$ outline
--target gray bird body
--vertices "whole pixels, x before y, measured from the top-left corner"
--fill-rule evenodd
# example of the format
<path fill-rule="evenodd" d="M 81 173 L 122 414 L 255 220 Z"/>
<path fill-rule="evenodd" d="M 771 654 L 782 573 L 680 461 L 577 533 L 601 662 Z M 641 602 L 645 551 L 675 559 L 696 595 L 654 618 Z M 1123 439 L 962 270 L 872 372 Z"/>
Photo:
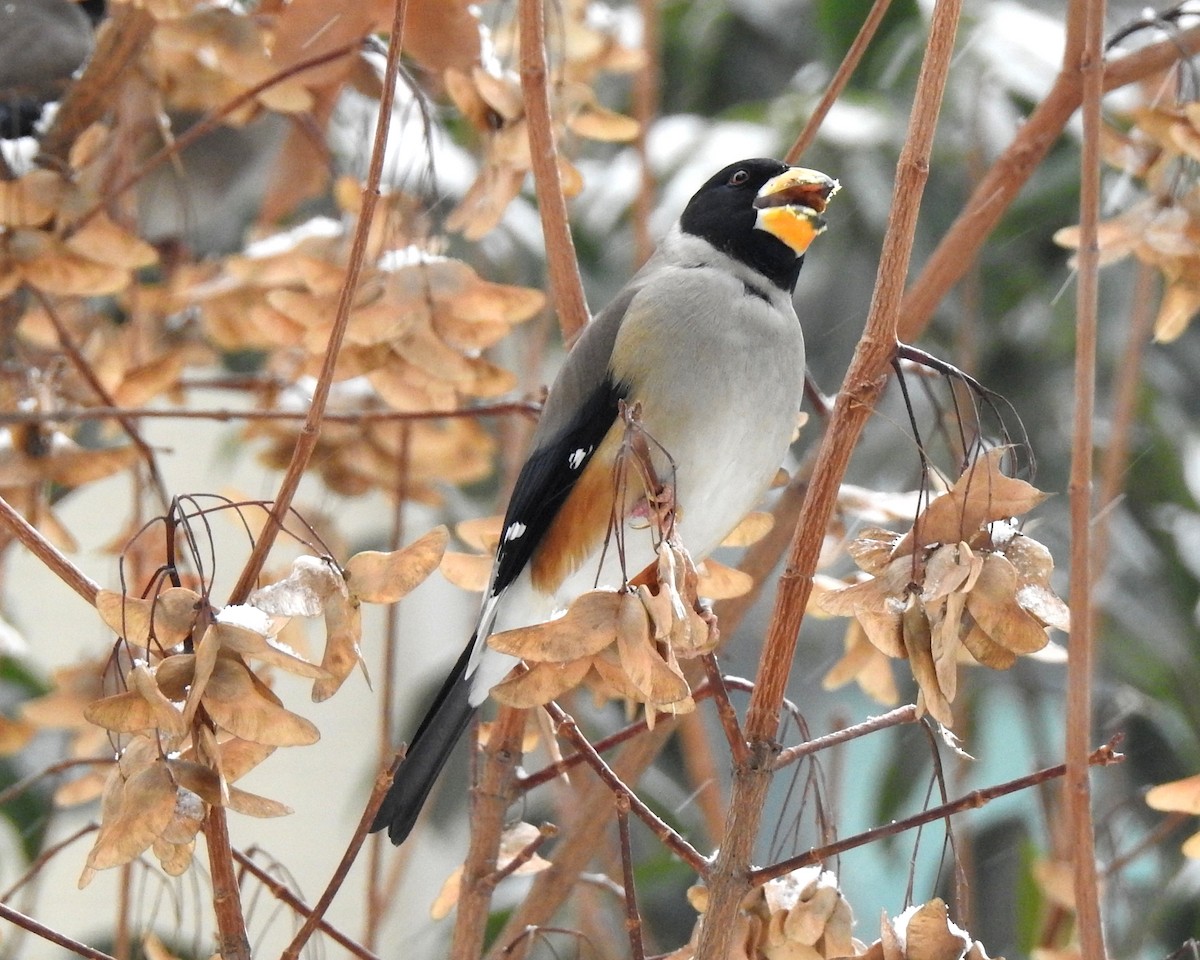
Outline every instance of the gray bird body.
<path fill-rule="evenodd" d="M 761 498 L 778 471 L 794 433 L 803 395 L 805 354 L 802 329 L 790 295 L 704 241 L 682 233 L 677 225 L 621 293 L 589 323 L 563 363 L 533 438 L 531 456 L 555 442 L 581 402 L 609 379 L 630 384 L 625 402 L 640 405 L 642 427 L 653 442 L 651 453 L 660 480 L 674 480 L 680 541 L 698 561 L 712 552 Z M 534 588 L 528 568 L 500 593 L 487 592 L 479 631 L 483 635 L 541 622 L 565 608 L 572 598 L 592 588 L 615 588 L 655 559 L 655 531 L 644 524 L 626 528 L 624 562 L 611 542 L 591 554 L 549 595 Z M 471 669 L 471 704 L 477 707 L 517 661 L 481 643 Z"/>
<path fill-rule="evenodd" d="M 549 393 L 528 459 L 517 479 L 476 629 L 413 738 L 412 746 L 372 827 L 387 827 L 394 844 L 404 841 L 452 746 L 490 690 L 517 662 L 486 645 L 491 633 L 545 621 L 582 593 L 597 586 L 615 588 L 656 560 L 656 531 L 616 489 L 614 465 L 627 428 L 618 415 L 621 405 L 638 408 L 658 480 L 673 490 L 678 538 L 698 562 L 714 550 L 765 492 L 784 458 L 796 426 L 804 385 L 804 340 L 791 294 L 808 244 L 824 227 L 819 215 L 838 184 L 826 176 L 770 160 L 750 160 L 729 166 L 704 184 L 651 259 L 587 327 L 571 349 Z M 623 550 L 619 550 L 608 524 L 614 512 L 621 515 Z"/>

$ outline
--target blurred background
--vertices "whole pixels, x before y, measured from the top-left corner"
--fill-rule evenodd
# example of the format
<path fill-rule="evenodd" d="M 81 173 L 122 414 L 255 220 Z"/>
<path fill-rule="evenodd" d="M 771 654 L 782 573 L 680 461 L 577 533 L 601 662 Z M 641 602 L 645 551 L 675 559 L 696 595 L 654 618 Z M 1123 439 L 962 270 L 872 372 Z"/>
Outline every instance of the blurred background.
<path fill-rule="evenodd" d="M 341 264 L 370 154 L 383 47 L 369 42 L 350 68 L 219 123 L 111 203 L 156 256 L 111 290 L 21 277 L 38 292 L 0 283 L 6 411 L 46 410 L 41 441 L 10 418 L 0 461 L 0 488 L 104 588 L 120 590 L 122 544 L 155 513 L 152 478 L 138 465 L 86 482 L 35 449 L 61 435 L 88 451 L 126 443 L 111 421 L 55 421 L 55 411 L 96 405 L 51 323 L 52 307 L 122 408 L 303 411 L 321 355 L 320 324 L 284 334 L 250 306 L 273 281 L 245 265 L 296 249 L 327 266 Z M 1195 822 L 1148 809 L 1146 788 L 1200 771 L 1200 668 L 1197 606 L 1200 571 L 1200 338 L 1185 323 L 1170 342 L 1150 341 L 1164 288 L 1194 282 L 1195 232 L 1181 231 L 1170 270 L 1141 255 L 1115 259 L 1140 203 L 1191 211 L 1197 160 L 1185 151 L 1135 169 L 1114 145 L 1155 143 L 1167 113 L 1197 96 L 1192 64 L 1110 94 L 1103 216 L 1113 221 L 1102 279 L 1099 386 L 1099 634 L 1094 743 L 1122 733 L 1126 763 L 1093 773 L 1107 928 L 1114 957 L 1163 957 L 1200 932 L 1200 868 L 1179 851 Z M 568 207 L 589 304 L 598 310 L 636 269 L 641 230 L 660 237 L 708 173 L 740 157 L 784 154 L 813 109 L 867 14 L 864 0 L 700 0 L 636 3 L 563 2 L 547 20 L 551 56 L 597 99 L 563 141 L 581 188 Z M 387 250 L 422 247 L 461 259 L 488 283 L 545 290 L 545 254 L 531 186 L 519 157 L 520 95 L 512 87 L 514 2 L 444 5 L 427 2 L 406 57 L 385 164 Z M 1072 253 L 1053 238 L 1079 219 L 1078 118 L 1056 142 L 918 342 L 1004 397 L 1006 427 L 1027 434 L 1039 488 L 1054 495 L 1025 521 L 1056 558 L 1055 588 L 1065 597 L 1074 346 Z M 374 683 L 353 672 L 337 698 L 311 705 L 301 680 L 276 671 L 275 692 L 322 731 L 319 744 L 280 750 L 240 785 L 286 802 L 296 812 L 277 821 L 230 817 L 233 846 L 256 849 L 309 904 L 317 898 L 350 837 L 378 766 L 382 655 L 391 628 L 399 661 L 392 743 L 405 736 L 469 633 L 477 599 L 435 574 L 401 605 L 394 626 L 376 609 L 366 617 L 361 651 Z M 844 186 L 804 267 L 797 295 L 813 381 L 828 395 L 838 388 L 866 316 L 927 25 L 926 4 L 895 0 L 868 52 L 801 163 L 838 177 Z M 967 884 L 957 919 L 997 957 L 1069 946 L 1070 914 L 1053 879 L 1063 839 L 1055 782 L 956 817 L 952 849 L 940 824 L 863 847 L 830 863 L 869 943 L 876 918 Z M 441 422 L 407 441 L 423 472 L 398 511 L 395 484 L 372 464 L 396 443 L 352 425 L 328 427 L 295 504 L 342 556 L 499 511 L 531 421 L 508 414 Z M 285 59 L 288 4 L 214 6 L 151 4 L 138 68 L 105 110 L 104 178 L 80 160 L 82 130 L 56 153 L 72 172 L 78 206 Z M 1064 48 L 1065 3 L 971 0 L 967 3 L 913 252 L 915 276 L 982 176 L 1054 83 Z M 917 725 L 877 733 L 778 776 L 760 843 L 764 863 L 821 843 L 817 805 L 843 837 L 938 803 L 931 738 Z M 23 174 L 66 124 L 54 111 L 114 18 L 128 31 L 140 7 L 10 0 L 0 13 L 0 123 L 7 181 Z M 150 860 L 75 889 L 89 840 L 51 855 L 10 903 L 73 937 L 113 951 L 115 909 L 125 909 L 135 932 L 155 929 L 179 956 L 208 956 L 212 932 L 203 868 L 171 880 Z M 951 797 L 1053 765 L 1063 756 L 1064 665 L 1025 660 L 1009 671 L 961 670 L 954 727 L 972 761 L 941 751 Z M 55 671 L 105 657 L 113 637 L 82 601 L 17 543 L 5 541 L 0 649 L 0 714 L 19 724 L 26 703 L 53 690 Z M 169 493 L 271 499 L 297 433 L 296 422 L 154 418 L 138 422 Z M 404 849 L 382 851 L 382 876 L 398 878 L 375 935 L 380 954 L 443 956 L 452 920 L 431 921 L 428 906 L 465 851 L 467 761 L 457 756 L 418 835 Z M 555 317 L 546 309 L 505 317 L 481 355 L 508 375 L 473 370 L 473 389 L 440 388 L 414 374 L 389 393 L 379 376 L 342 379 L 331 410 L 439 408 L 538 395 L 563 353 Z M 788 695 L 817 735 L 885 710 L 853 684 L 829 691 L 821 681 L 842 655 L 846 621 L 807 617 Z M 0 898 L 52 844 L 98 817 L 96 802 L 57 810 L 51 778 L 0 805 Z M 728 790 L 727 764 L 698 784 L 687 740 L 673 739 L 640 784 L 639 794 L 705 852 L 715 844 L 700 795 Z M 922 470 L 905 408 L 893 384 L 857 451 L 845 481 L 873 491 L 914 491 Z M 695 877 L 647 834 L 635 833 L 641 899 L 654 952 L 672 950 L 689 937 L 695 917 L 684 896 Z M 1153 14 L 1132 3 L 1109 3 L 1107 25 L 1119 55 L 1194 26 L 1187 4 Z M 65 756 L 72 736 L 40 720 L 0 760 L 0 791 Z M 718 654 L 726 673 L 752 678 L 772 595 L 770 585 Z M 248 881 L 243 893 L 258 954 L 280 950 L 295 924 L 261 886 Z M 213 599 L 226 595 L 248 550 L 238 523 L 211 518 Z M 606 110 L 637 117 L 645 11 L 651 9 L 659 43 L 649 59 L 657 86 L 640 144 Z M 328 917 L 354 937 L 362 929 L 368 876 L 360 858 Z M 933 437 L 951 405 L 944 383 L 914 391 L 917 420 Z M 571 707 L 597 736 L 623 724 L 623 710 L 578 697 Z M 0 924 L 0 957 L 54 956 L 48 945 Z M 562 812 L 547 788 L 518 813 L 532 823 Z M 600 946 L 557 941 L 556 955 L 624 955 L 622 942 Z M 816 409 L 786 466 L 798 470 L 820 434 Z M 526 881 L 513 880 L 497 892 L 497 929 Z M 484 38 L 463 51 L 450 10 Z M 454 59 L 483 62 L 502 89 L 493 89 Z M 916 696 L 904 663 L 893 666 L 901 702 Z M 300 546 L 284 542 L 269 567 L 280 576 Z M 328 293 L 313 280 L 305 291 L 332 320 Z M 246 24 L 279 23 L 268 46 Z M 341 955 L 339 946 L 317 939 L 307 955 Z M 145 559 L 126 549 L 125 572 L 145 573 Z M 712 714 L 700 711 L 712 742 L 721 740 Z M 1 240 L 31 226 L 8 218 Z M 844 533 L 867 522 L 847 510 Z"/>

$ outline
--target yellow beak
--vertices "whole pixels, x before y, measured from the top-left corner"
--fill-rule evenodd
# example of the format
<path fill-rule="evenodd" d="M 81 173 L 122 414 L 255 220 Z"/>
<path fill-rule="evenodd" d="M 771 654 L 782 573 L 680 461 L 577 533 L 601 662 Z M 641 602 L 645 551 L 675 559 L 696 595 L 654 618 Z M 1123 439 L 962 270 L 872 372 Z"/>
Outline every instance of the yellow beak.
<path fill-rule="evenodd" d="M 830 199 L 840 188 L 839 182 L 818 171 L 804 168 L 793 167 L 765 183 L 756 196 L 754 205 L 758 210 L 755 227 L 767 232 L 789 246 L 797 256 L 804 254 L 815 237 L 825 230 L 826 225 L 822 215 Z"/>

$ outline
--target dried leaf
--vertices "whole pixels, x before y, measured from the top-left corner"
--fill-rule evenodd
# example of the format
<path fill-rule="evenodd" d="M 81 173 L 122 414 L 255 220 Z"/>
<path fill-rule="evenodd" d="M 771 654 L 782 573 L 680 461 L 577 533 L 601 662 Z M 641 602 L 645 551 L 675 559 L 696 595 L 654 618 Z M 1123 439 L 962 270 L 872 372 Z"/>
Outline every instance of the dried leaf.
<path fill-rule="evenodd" d="M 1146 792 L 1145 801 L 1152 809 L 1163 811 L 1176 811 L 1200 816 L 1200 774 L 1156 786 Z"/>
<path fill-rule="evenodd" d="M 346 574 L 350 591 L 359 601 L 375 603 L 396 603 L 426 579 L 439 565 L 450 537 L 446 526 L 438 526 L 404 549 L 387 553 L 366 550 L 351 557 L 346 564 Z"/>
<path fill-rule="evenodd" d="M 215 723 L 220 727 L 243 739 L 274 746 L 304 745 L 314 743 L 319 739 L 319 732 L 311 722 L 283 708 L 265 688 L 255 683 L 252 674 L 239 660 L 221 656 L 216 662 L 203 697 L 204 706 Z"/>
<path fill-rule="evenodd" d="M 36 732 L 36 726 L 24 720 L 14 720 L 0 713 L 0 756 L 10 756 L 21 751 L 32 739 Z"/>
<path fill-rule="evenodd" d="M 66 248 L 90 260 L 114 267 L 132 270 L 152 265 L 158 261 L 157 251 L 152 246 L 117 224 L 102 211 L 94 215 L 65 241 Z"/>
<path fill-rule="evenodd" d="M 949 702 L 938 681 L 937 671 L 932 652 L 932 639 L 929 621 L 916 596 L 909 596 L 902 618 L 904 646 L 909 658 L 913 676 L 921 692 L 925 709 L 938 721 L 948 726 L 953 725 L 953 716 Z"/>
<path fill-rule="evenodd" d="M 55 215 L 69 188 L 67 181 L 58 173 L 48 169 L 37 168 L 14 180 L 0 180 L 0 223 L 9 228 L 36 227 L 44 225 Z"/>
<path fill-rule="evenodd" d="M 139 694 L 133 691 L 126 692 L 103 698 L 85 708 L 84 715 L 88 721 L 106 729 L 121 733 L 135 733 L 154 730 L 159 723 L 154 707 Z"/>
<path fill-rule="evenodd" d="M 244 815 L 259 818 L 271 818 L 289 815 L 294 812 L 292 808 L 275 800 L 245 791 L 235 787 L 229 787 L 228 808 Z"/>
<path fill-rule="evenodd" d="M 621 614 L 623 594 L 610 591 L 592 591 L 583 594 L 574 601 L 562 617 L 542 624 L 497 633 L 488 638 L 488 643 L 493 649 L 531 661 L 563 662 L 593 655 L 616 641 L 618 618 Z"/>
<path fill-rule="evenodd" d="M 908 918 L 905 937 L 905 960 L 960 960 L 971 943 L 971 938 L 963 931 L 950 921 L 945 903 L 939 899 L 935 899 L 919 907 Z"/>
<path fill-rule="evenodd" d="M 982 570 L 976 583 L 967 598 L 967 608 L 978 625 L 995 642 L 1017 654 L 1033 653 L 1045 646 L 1049 639 L 1042 625 L 1020 606 L 1016 598 L 1018 579 L 1016 571 L 1012 564 L 1000 554 L 989 553 L 985 556 Z"/>
<path fill-rule="evenodd" d="M 754 578 L 749 574 L 717 562 L 710 557 L 705 559 L 698 569 L 699 574 L 698 593 L 709 600 L 719 600 L 742 596 L 750 592 L 754 585 Z"/>
<path fill-rule="evenodd" d="M 490 582 L 493 565 L 492 556 L 449 551 L 443 555 L 439 568 L 443 576 L 452 584 L 461 589 L 473 592 L 483 592 Z"/>
<path fill-rule="evenodd" d="M 500 514 L 488 517 L 476 518 L 459 522 L 455 527 L 456 534 L 464 543 L 476 550 L 492 556 L 498 548 L 502 531 L 504 517 Z"/>
<path fill-rule="evenodd" d="M 295 675 L 311 679 L 323 679 L 329 676 L 324 669 L 308 661 L 282 644 L 255 631 L 227 623 L 217 622 L 211 628 L 221 649 L 270 664 Z"/>
<path fill-rule="evenodd" d="M 113 799 L 106 804 L 96 841 L 87 858 L 87 867 L 80 881 L 83 886 L 91 879 L 91 872 L 127 863 L 142 853 L 164 830 L 174 813 L 176 804 L 176 787 L 164 760 L 156 760 L 122 782 L 116 769 L 110 776 L 110 783 L 114 784 Z"/>
<path fill-rule="evenodd" d="M 491 695 L 497 702 L 513 707 L 526 709 L 536 707 L 556 699 L 567 691 L 575 688 L 581 683 L 591 667 L 591 661 L 585 658 L 565 662 L 553 663 L 545 662 L 532 664 L 527 670 L 515 673 L 492 688 Z"/>
<path fill-rule="evenodd" d="M 312 697 L 314 702 L 321 702 L 335 694 L 356 665 L 363 665 L 359 643 L 362 634 L 361 607 L 356 599 L 336 593 L 328 598 L 325 607 L 326 642 L 321 667 L 328 674 L 328 678 L 319 679 L 313 684 Z"/>
<path fill-rule="evenodd" d="M 347 589 L 343 578 L 328 560 L 310 556 L 301 556 L 294 560 L 290 574 L 284 579 L 257 589 L 251 593 L 248 599 L 249 604 L 272 616 L 293 616 L 314 617 L 322 614 L 326 600 L 332 595 L 345 594 Z"/>
<path fill-rule="evenodd" d="M 993 669 L 1009 669 L 1016 661 L 1017 657 L 1015 653 L 992 640 L 979 625 L 973 624 L 960 638 L 963 645 L 977 662 Z"/>
<path fill-rule="evenodd" d="M 986 524 L 1023 515 L 1046 499 L 1046 495 L 1027 482 L 1006 476 L 1000 470 L 1007 452 L 1006 448 L 995 448 L 988 451 L 968 467 L 948 493 L 935 499 L 918 517 L 913 529 L 896 544 L 893 555 L 902 556 L 912 553 L 916 545 L 925 546 L 935 543 L 955 543 L 966 540 Z"/>

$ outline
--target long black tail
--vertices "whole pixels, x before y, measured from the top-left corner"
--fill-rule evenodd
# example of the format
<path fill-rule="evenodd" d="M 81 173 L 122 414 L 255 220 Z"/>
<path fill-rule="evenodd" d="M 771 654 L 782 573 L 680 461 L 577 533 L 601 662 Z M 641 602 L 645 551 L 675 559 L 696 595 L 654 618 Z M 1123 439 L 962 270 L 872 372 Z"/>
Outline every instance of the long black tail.
<path fill-rule="evenodd" d="M 399 846 L 408 836 L 431 790 L 455 745 L 469 724 L 476 708 L 469 703 L 470 679 L 465 675 L 476 640 L 474 636 L 460 656 L 419 726 L 403 760 L 371 826 L 371 833 L 387 827 L 389 840 Z"/>

